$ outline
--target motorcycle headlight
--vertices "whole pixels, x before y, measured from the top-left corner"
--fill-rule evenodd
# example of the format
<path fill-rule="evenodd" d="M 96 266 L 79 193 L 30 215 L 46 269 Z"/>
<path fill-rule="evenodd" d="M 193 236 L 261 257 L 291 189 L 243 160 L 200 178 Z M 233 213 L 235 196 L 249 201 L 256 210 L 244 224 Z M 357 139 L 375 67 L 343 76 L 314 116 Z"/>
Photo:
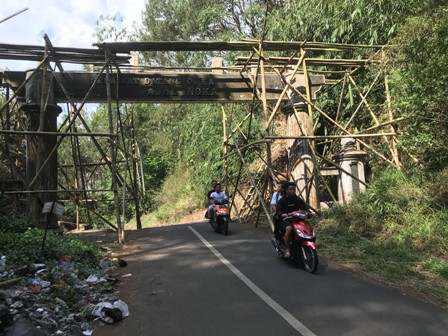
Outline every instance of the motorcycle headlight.
<path fill-rule="evenodd" d="M 302 238 L 307 239 L 311 239 L 315 238 L 316 235 L 313 229 L 312 235 L 307 235 L 305 234 L 300 230 L 296 228 L 296 231 L 298 235 Z"/>

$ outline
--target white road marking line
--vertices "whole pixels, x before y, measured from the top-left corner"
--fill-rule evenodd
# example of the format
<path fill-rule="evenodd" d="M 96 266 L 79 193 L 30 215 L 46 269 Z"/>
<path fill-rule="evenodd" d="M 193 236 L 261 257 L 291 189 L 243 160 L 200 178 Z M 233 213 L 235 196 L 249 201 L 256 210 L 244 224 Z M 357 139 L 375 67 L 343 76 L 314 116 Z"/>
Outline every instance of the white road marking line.
<path fill-rule="evenodd" d="M 227 266 L 240 280 L 244 283 L 267 304 L 292 326 L 296 330 L 303 336 L 317 336 L 279 304 L 271 298 L 255 284 L 242 273 L 234 266 L 218 251 L 197 231 L 192 227 L 188 226 L 191 231 L 203 242 L 205 246 L 209 248 L 223 264 Z"/>

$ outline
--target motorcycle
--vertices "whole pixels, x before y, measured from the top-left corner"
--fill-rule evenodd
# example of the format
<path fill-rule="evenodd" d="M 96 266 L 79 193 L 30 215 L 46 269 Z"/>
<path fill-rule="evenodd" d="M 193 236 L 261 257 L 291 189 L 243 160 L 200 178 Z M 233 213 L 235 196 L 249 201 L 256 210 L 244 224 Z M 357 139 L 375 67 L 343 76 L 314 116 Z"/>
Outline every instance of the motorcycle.
<path fill-rule="evenodd" d="M 218 233 L 223 233 L 226 237 L 228 234 L 229 226 L 228 221 L 229 223 L 229 212 L 228 205 L 226 204 L 215 203 L 214 207 L 215 217 L 210 219 L 210 223 L 213 229 Z"/>
<path fill-rule="evenodd" d="M 306 220 L 314 215 L 309 212 L 299 210 L 288 214 L 288 216 L 282 220 L 292 220 L 292 231 L 290 241 L 290 248 L 291 258 L 295 261 L 302 264 L 305 270 L 310 273 L 316 273 L 318 266 L 318 258 L 315 241 L 316 239 L 316 234 L 312 225 Z M 278 254 L 283 259 L 286 251 L 285 238 L 285 232 L 280 230 L 277 238 L 272 238 L 272 242 Z"/>

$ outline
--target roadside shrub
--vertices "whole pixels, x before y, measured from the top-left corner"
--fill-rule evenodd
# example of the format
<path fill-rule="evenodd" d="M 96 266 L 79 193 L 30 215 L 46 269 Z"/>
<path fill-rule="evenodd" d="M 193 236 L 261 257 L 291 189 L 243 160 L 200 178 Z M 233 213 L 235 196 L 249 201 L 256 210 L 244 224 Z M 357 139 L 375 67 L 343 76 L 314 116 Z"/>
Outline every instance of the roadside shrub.
<path fill-rule="evenodd" d="M 20 266 L 26 265 L 32 263 L 44 263 L 58 261 L 61 257 L 70 256 L 74 262 L 82 263 L 84 268 L 92 267 L 98 263 L 101 254 L 99 249 L 96 245 L 78 239 L 65 236 L 57 235 L 51 232 L 47 232 L 44 249 L 42 251 L 42 244 L 45 232 L 37 228 L 28 228 L 25 232 L 21 233 L 13 232 L 0 232 L 0 254 L 7 256 L 8 263 L 9 267 Z"/>
<path fill-rule="evenodd" d="M 26 219 L 18 218 L 12 218 L 8 216 L 0 216 L 0 232 L 7 233 L 5 232 L 12 233 L 24 233 L 28 228 L 32 227 L 36 227 L 36 225 L 30 221 Z"/>

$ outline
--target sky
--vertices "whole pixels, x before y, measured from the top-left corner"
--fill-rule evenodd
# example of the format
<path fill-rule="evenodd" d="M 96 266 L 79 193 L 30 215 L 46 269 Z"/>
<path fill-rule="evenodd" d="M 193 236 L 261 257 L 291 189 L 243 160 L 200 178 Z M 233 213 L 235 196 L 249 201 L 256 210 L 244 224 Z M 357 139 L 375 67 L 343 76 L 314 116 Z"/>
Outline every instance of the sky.
<path fill-rule="evenodd" d="M 26 8 L 27 10 L 8 20 L 0 23 L 0 44 L 32 45 L 45 46 L 43 36 L 47 34 L 54 47 L 93 48 L 92 44 L 97 42 L 95 32 L 100 15 L 115 15 L 123 20 L 116 20 L 117 26 L 131 29 L 136 24 L 141 24 L 141 16 L 146 0 L 24 0 L 0 0 L 0 21 Z M 21 71 L 36 67 L 34 62 L 0 60 L 0 69 L 5 69 Z"/>

